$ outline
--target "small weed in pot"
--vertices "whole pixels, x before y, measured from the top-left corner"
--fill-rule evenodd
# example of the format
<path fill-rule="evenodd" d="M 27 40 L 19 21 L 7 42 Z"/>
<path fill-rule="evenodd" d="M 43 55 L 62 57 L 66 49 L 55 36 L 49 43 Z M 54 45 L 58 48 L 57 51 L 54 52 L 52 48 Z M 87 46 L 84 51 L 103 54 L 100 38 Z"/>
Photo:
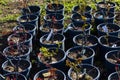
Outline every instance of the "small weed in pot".
<path fill-rule="evenodd" d="M 38 59 L 40 63 L 41 67 L 43 65 L 42 69 L 43 67 L 44 69 L 48 67 L 52 67 L 51 66 L 59 69 L 63 69 L 62 68 L 64 65 L 64 61 L 66 57 L 65 52 L 62 50 L 58 48 L 49 48 L 41 47 L 40 49 L 40 53 L 38 55 Z M 59 55 L 59 56 L 58 57 L 58 55 Z"/>
<path fill-rule="evenodd" d="M 83 80 L 83 79 L 88 80 L 98 80 L 100 76 L 100 73 L 98 69 L 97 68 L 87 64 L 83 64 L 79 65 L 80 64 L 82 59 L 80 58 L 78 59 L 77 59 L 74 63 L 69 61 L 69 60 L 66 61 L 66 65 L 70 67 L 71 67 L 68 72 L 68 80 L 78 80 L 82 79 Z M 93 73 L 94 73 L 94 74 L 93 75 Z"/>

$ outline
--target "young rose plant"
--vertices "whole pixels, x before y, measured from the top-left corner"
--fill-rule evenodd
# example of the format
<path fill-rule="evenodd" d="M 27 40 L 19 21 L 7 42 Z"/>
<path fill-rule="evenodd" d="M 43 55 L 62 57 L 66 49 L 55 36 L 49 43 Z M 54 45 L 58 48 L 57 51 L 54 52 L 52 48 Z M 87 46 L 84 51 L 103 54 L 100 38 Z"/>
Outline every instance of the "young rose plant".
<path fill-rule="evenodd" d="M 48 68 L 49 66 L 49 68 L 48 72 L 42 74 L 44 78 L 41 78 L 39 77 L 35 80 L 44 80 L 46 78 L 50 79 L 57 80 L 57 74 L 55 73 L 57 69 L 52 67 L 49 63 L 43 62 Z M 54 55 L 56 55 L 57 49 L 55 52 L 53 51 L 50 52 L 48 48 L 42 47 L 40 49 L 40 54 L 39 52 L 38 57 L 45 57 L 43 58 L 51 60 Z"/>
<path fill-rule="evenodd" d="M 78 58 L 78 60 L 77 58 L 75 62 L 72 62 L 68 60 L 66 60 L 66 65 L 73 69 L 70 75 L 70 76 L 76 80 L 85 80 L 83 79 L 88 80 L 93 80 L 93 78 L 87 73 L 89 73 L 96 68 L 93 68 L 88 71 L 87 68 L 82 68 L 82 66 L 79 66 L 79 65 L 83 59 L 82 58 Z"/>

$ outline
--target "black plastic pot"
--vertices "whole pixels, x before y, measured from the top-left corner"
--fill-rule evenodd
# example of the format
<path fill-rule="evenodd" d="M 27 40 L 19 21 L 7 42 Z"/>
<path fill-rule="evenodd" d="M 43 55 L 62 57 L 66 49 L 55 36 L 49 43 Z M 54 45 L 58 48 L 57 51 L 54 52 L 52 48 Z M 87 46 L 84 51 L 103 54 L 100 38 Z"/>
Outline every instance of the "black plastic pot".
<path fill-rule="evenodd" d="M 69 49 L 66 51 L 66 54 L 68 59 L 73 62 L 76 61 L 76 58 L 83 58 L 82 62 L 83 64 L 90 64 L 93 65 L 93 62 L 94 62 L 94 56 L 95 56 L 95 53 L 93 49 L 87 47 L 80 47 L 80 46 L 76 46 Z M 82 56 L 83 54 L 80 51 L 82 51 L 83 48 L 85 50 L 84 56 Z M 77 57 L 77 56 L 79 56 Z M 79 55 L 78 54 L 79 54 Z M 76 56 L 76 57 L 75 57 Z M 86 57 L 85 57 L 86 56 Z"/>
<path fill-rule="evenodd" d="M 22 32 L 24 32 L 25 29 L 25 32 L 31 33 L 34 37 L 36 34 L 36 29 L 35 25 L 27 23 L 26 23 L 22 25 L 19 25 L 13 28 L 14 33 L 15 32 L 19 32 L 17 33 Z"/>
<path fill-rule="evenodd" d="M 118 72 L 114 72 L 112 73 L 108 76 L 108 80 L 119 80 L 119 73 Z"/>
<path fill-rule="evenodd" d="M 60 44 L 60 48 L 64 50 L 65 50 L 65 44 L 64 46 L 65 36 L 63 35 L 58 33 L 56 34 L 52 34 L 52 35 L 49 41 L 48 40 L 46 44 L 45 41 L 46 43 L 46 38 L 47 38 L 49 34 L 47 34 L 43 35 L 40 39 L 40 45 L 44 47 L 50 48 L 51 47 L 59 47 L 58 44 L 54 43 L 50 43 L 48 42 L 53 40 L 54 41 L 62 42 L 62 44 Z"/>
<path fill-rule="evenodd" d="M 52 23 L 62 23 L 63 25 L 64 21 L 64 15 L 56 13 L 52 14 L 48 14 L 45 16 L 44 17 L 45 24 L 46 23 L 50 25 Z"/>
<path fill-rule="evenodd" d="M 103 2 L 102 0 L 102 2 L 98 2 L 97 4 L 97 8 L 100 12 L 101 10 L 106 11 L 108 9 L 107 6 L 108 4 L 110 7 L 109 12 L 114 12 L 115 10 L 116 5 L 115 2 L 105 2 L 107 3 Z M 106 7 L 105 5 L 106 4 Z"/>
<path fill-rule="evenodd" d="M 78 12 L 80 8 L 78 5 L 77 5 L 72 8 L 72 13 L 80 13 Z M 87 13 L 91 14 L 92 10 L 92 9 L 90 6 L 86 6 L 85 12 L 83 13 Z"/>
<path fill-rule="evenodd" d="M 78 68 L 80 68 L 82 74 L 84 69 L 86 69 L 86 74 L 90 75 L 93 78 L 92 80 L 99 80 L 99 77 L 100 77 L 100 72 L 98 68 L 89 64 L 81 64 L 81 65 L 78 65 Z M 71 78 L 71 74 L 73 70 L 73 68 L 70 68 L 68 72 L 68 80 L 76 80 Z M 84 80 L 83 78 L 82 80 Z M 74 77 L 75 77 L 75 76 Z M 91 80 L 91 79 L 90 80 Z"/>
<path fill-rule="evenodd" d="M 29 14 L 31 15 L 23 15 L 19 17 L 18 17 L 17 21 L 19 22 L 17 23 L 24 24 L 29 23 L 35 25 L 38 31 L 38 16 L 37 15 L 33 15 Z"/>
<path fill-rule="evenodd" d="M 43 74 L 49 72 L 50 69 L 44 69 L 35 74 L 34 79 L 32 80 L 37 80 L 38 78 L 43 79 Z M 55 73 L 57 77 L 57 80 L 66 80 L 66 76 L 65 73 L 60 70 L 56 70 Z"/>
<path fill-rule="evenodd" d="M 54 51 L 58 50 L 58 51 L 55 56 L 54 54 L 54 56 L 57 60 L 58 58 L 58 61 L 50 63 L 48 62 L 45 64 L 46 61 L 42 62 L 44 61 L 40 59 L 42 59 L 42 56 L 44 58 L 42 55 L 41 58 L 38 54 L 38 59 L 40 67 L 40 69 L 45 69 L 51 67 L 53 67 L 59 69 L 63 71 L 65 70 L 65 66 L 66 54 L 65 53 L 62 49 L 58 48 L 52 47 L 47 49 L 49 49 L 49 51 Z M 51 66 L 49 66 L 45 65 L 47 64 Z M 42 52 L 38 53 L 41 54 L 42 54 Z M 43 52 L 43 54 L 44 54 L 44 53 Z"/>
<path fill-rule="evenodd" d="M 74 23 L 70 23 L 64 31 L 64 33 L 68 34 L 67 35 L 66 38 L 72 38 L 77 35 L 79 34 L 83 34 L 83 30 L 84 29 L 82 29 L 84 25 L 86 25 L 85 28 L 84 32 L 85 30 L 86 34 L 90 34 L 90 30 L 92 27 L 93 26 L 89 23 L 82 23 L 72 22 Z"/>
<path fill-rule="evenodd" d="M 21 60 L 10 60 L 10 61 L 7 60 L 7 61 L 6 61 L 2 64 L 3 74 L 7 74 L 7 73 L 13 73 L 13 72 L 17 72 L 17 73 L 23 74 L 25 76 L 28 77 L 29 75 L 30 70 L 32 68 L 32 65 L 30 61 L 22 59 Z M 12 69 L 11 67 L 15 68 L 14 67 L 20 67 L 18 68 L 18 71 L 14 71 L 14 69 Z M 14 67 L 11 64 L 10 62 L 11 61 L 14 64 Z M 19 69 L 21 68 L 22 70 Z M 13 71 L 10 71 L 13 70 Z M 8 68 L 8 67 L 10 67 Z M 11 67 L 10 66 L 11 66 Z"/>
<path fill-rule="evenodd" d="M 40 14 L 41 10 L 39 6 L 35 5 L 31 5 L 33 6 L 28 6 L 27 8 L 23 8 L 21 11 L 22 15 L 26 15 L 30 14 L 40 16 Z"/>
<path fill-rule="evenodd" d="M 25 33 L 21 32 L 23 33 L 15 33 L 10 35 L 7 40 L 9 45 L 15 45 L 20 44 L 24 44 L 30 47 L 32 52 L 33 47 L 32 46 L 32 42 L 33 36 L 29 33 Z M 18 39 L 18 44 L 17 41 L 15 39 Z M 20 41 L 20 39 L 21 39 L 21 40 Z"/>
<path fill-rule="evenodd" d="M 41 8 L 39 6 L 35 5 L 31 5 L 31 6 L 26 7 L 28 8 L 23 8 L 21 11 L 22 15 L 37 15 L 38 17 L 38 26 L 40 26 L 40 22 L 41 12 Z"/>
<path fill-rule="evenodd" d="M 108 36 L 106 41 L 106 36 L 102 36 L 98 38 L 99 47 L 100 55 L 101 59 L 105 60 L 104 59 L 105 54 L 109 51 L 115 50 L 119 50 L 120 48 L 120 38 L 113 36 Z M 109 46 L 108 44 L 109 42 Z M 108 43 L 107 44 L 107 42 L 108 42 Z"/>
<path fill-rule="evenodd" d="M 106 35 L 107 33 L 108 32 L 109 35 L 112 35 L 118 37 L 118 34 L 120 33 L 120 27 L 117 24 L 114 23 L 102 23 L 97 26 L 98 36 L 103 36 L 103 35 Z M 110 31 L 110 30 L 112 30 Z M 108 31 L 106 32 L 106 31 Z"/>
<path fill-rule="evenodd" d="M 96 36 L 90 35 L 84 35 L 86 36 L 83 35 L 76 35 L 73 39 L 74 45 L 77 46 L 81 46 L 83 45 L 79 43 L 79 39 L 81 42 L 83 40 L 84 42 L 85 36 L 86 38 L 89 43 L 86 43 L 85 46 L 88 47 L 93 48 L 91 49 L 95 50 L 96 53 L 98 45 L 98 40 Z"/>
<path fill-rule="evenodd" d="M 63 4 L 59 4 L 53 3 L 51 4 L 47 4 L 49 5 L 45 6 L 46 14 L 51 14 L 55 13 L 64 14 L 64 5 Z"/>
<path fill-rule="evenodd" d="M 118 67 L 119 69 L 120 65 L 119 59 L 120 53 L 120 51 L 118 50 L 114 50 L 107 52 L 105 56 L 106 63 L 105 66 L 106 64 L 106 69 L 108 73 L 111 73 L 116 71 L 116 67 Z"/>
<path fill-rule="evenodd" d="M 42 36 L 46 34 L 50 33 L 51 29 L 54 29 L 54 32 L 57 33 L 63 34 L 64 26 L 64 25 L 60 23 L 48 24 L 47 23 L 43 24 L 39 29 L 40 29 L 40 36 Z"/>
<path fill-rule="evenodd" d="M 113 23 L 114 21 L 115 16 L 114 13 L 108 13 L 107 17 L 105 19 L 104 16 L 104 12 L 100 12 L 102 11 L 94 13 L 95 24 L 96 26 L 102 23 Z"/>
<path fill-rule="evenodd" d="M 13 45 L 6 47 L 3 51 L 3 56 L 4 54 L 7 58 L 12 59 L 16 58 L 17 59 L 21 58 L 22 59 L 30 60 L 30 52 L 31 52 L 29 47 L 25 45 Z M 19 48 L 19 49 L 16 48 L 20 47 Z M 15 54 L 16 53 L 18 54 Z"/>
<path fill-rule="evenodd" d="M 87 20 L 83 21 L 81 16 L 83 15 L 80 14 L 78 13 L 75 13 L 71 15 L 71 18 L 72 22 L 81 23 L 82 23 L 86 22 L 91 23 L 92 15 L 88 13 L 86 13 L 82 16 L 84 16 L 87 18 L 85 19 Z"/>
<path fill-rule="evenodd" d="M 27 80 L 27 78 L 23 75 L 19 73 L 15 72 L 11 73 L 10 73 L 3 75 L 4 77 L 10 79 L 11 80 L 15 79 L 16 80 Z M 1 80 L 1 79 L 0 78 L 0 80 Z M 4 80 L 5 80 L 5 79 L 4 78 Z"/>

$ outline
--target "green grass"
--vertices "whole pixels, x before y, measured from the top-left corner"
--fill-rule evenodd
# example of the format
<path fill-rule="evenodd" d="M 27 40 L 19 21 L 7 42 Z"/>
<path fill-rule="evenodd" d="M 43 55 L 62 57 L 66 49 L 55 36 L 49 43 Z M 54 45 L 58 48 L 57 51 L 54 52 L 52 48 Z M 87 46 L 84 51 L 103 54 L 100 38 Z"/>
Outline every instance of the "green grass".
<path fill-rule="evenodd" d="M 10 0 L 0 0 L 0 5 L 5 5 L 3 6 L 7 5 Z"/>
<path fill-rule="evenodd" d="M 11 21 L 15 21 L 19 15 L 20 14 L 15 14 L 11 15 L 13 14 L 7 14 L 9 15 L 4 16 L 6 17 L 0 18 L 0 22 L 4 22 Z"/>
<path fill-rule="evenodd" d="M 63 0 L 59 3 L 64 4 L 65 8 L 65 20 L 70 18 L 71 17 L 67 14 L 71 14 L 73 6 L 74 6 L 79 3 L 76 3 L 77 0 L 71 0 L 73 1 L 69 0 Z M 18 14 L 8 14 L 4 17 L 2 17 L 0 18 L 0 22 L 5 22 L 11 20 L 16 20 L 16 19 L 18 16 Z M 2 8 L 3 7 L 4 8 L 6 4 L 6 7 L 9 7 L 9 5 L 7 5 L 9 1 L 13 1 L 11 0 L 0 0 L 0 7 L 1 7 L 0 11 L 0 15 L 3 13 Z M 39 5 L 41 7 L 42 11 L 41 12 L 41 16 L 44 16 L 45 14 L 45 8 L 46 2 L 45 0 L 43 4 L 38 3 L 40 2 L 34 2 L 33 5 L 35 3 L 35 5 Z M 87 4 L 93 8 L 93 10 L 96 10 L 96 5 L 93 1 L 95 0 L 88 0 L 87 2 L 89 3 Z M 111 1 L 116 2 L 117 5 L 116 8 L 117 11 L 120 11 L 120 0 L 113 0 Z M 98 2 L 102 0 L 96 0 Z"/>

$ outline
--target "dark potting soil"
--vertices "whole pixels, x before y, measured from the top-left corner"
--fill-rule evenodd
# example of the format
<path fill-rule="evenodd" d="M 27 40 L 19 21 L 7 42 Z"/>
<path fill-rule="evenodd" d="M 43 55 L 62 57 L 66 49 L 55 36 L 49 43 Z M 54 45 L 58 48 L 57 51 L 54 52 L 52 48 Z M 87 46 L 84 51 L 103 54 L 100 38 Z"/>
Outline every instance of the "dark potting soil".
<path fill-rule="evenodd" d="M 76 74 L 76 72 L 72 71 L 71 74 L 71 76 L 73 80 L 77 80 L 77 79 L 77 75 L 79 79 L 78 80 L 93 80 L 93 77 L 89 75 L 88 74 L 84 75 L 81 73 Z"/>
<path fill-rule="evenodd" d="M 77 51 L 73 51 L 69 52 L 68 58 L 69 57 L 73 59 L 76 59 L 80 57 L 84 60 L 91 56 L 91 53 L 89 52 L 85 52 L 84 55 L 82 55 L 81 50 L 75 50 Z"/>
<path fill-rule="evenodd" d="M 77 44 L 80 45 L 82 45 L 82 43 L 85 43 L 86 46 L 93 46 L 94 44 L 92 42 L 88 41 L 86 42 L 81 39 L 79 39 L 78 41 L 77 39 Z"/>
<path fill-rule="evenodd" d="M 57 44 L 59 42 L 61 41 L 55 40 L 48 40 L 50 41 L 43 40 L 43 43 L 46 44 Z"/>
<path fill-rule="evenodd" d="M 43 56 L 39 57 L 40 61 L 44 63 L 52 64 L 57 62 L 62 59 L 64 55 L 63 55 L 60 53 L 55 53 L 55 55 L 50 58 L 46 58 Z M 59 56 L 58 57 L 58 55 L 59 55 Z"/>
<path fill-rule="evenodd" d="M 8 56 L 21 56 L 25 54 L 29 51 L 28 47 L 23 46 L 25 47 L 18 47 L 21 49 L 18 50 L 15 48 L 11 46 L 10 48 L 12 49 L 8 49 L 8 51 L 4 53 Z"/>
<path fill-rule="evenodd" d="M 16 71 L 18 72 L 22 72 L 24 70 L 22 68 L 18 67 L 18 70 L 15 69 L 15 67 L 9 65 L 7 66 L 3 69 L 9 72 L 12 72 Z"/>

